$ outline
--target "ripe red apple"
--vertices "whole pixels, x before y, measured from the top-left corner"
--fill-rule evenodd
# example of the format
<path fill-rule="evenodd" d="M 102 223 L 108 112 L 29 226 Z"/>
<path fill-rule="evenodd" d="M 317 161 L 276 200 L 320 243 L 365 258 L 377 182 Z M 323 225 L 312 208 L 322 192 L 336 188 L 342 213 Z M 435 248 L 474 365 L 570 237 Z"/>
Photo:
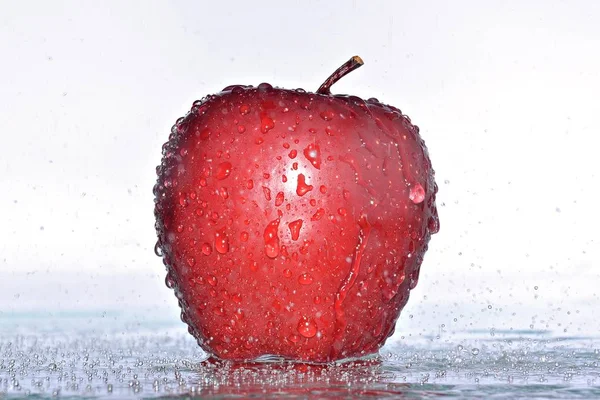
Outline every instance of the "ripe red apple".
<path fill-rule="evenodd" d="M 363 63 L 355 56 L 333 73 L 316 93 L 275 88 L 265 82 L 257 87 L 234 85 L 194 103 L 190 113 L 178 120 L 163 150 L 163 159 L 157 170 L 158 180 L 154 190 L 158 249 L 168 270 L 167 285 L 174 289 L 182 310 L 182 318 L 205 351 L 221 359 L 250 360 L 269 355 L 295 360 L 325 362 L 375 353 L 393 332 L 396 321 L 418 279 L 419 269 L 431 235 L 439 230 L 435 199 L 437 187 L 428 153 L 418 129 L 401 111 L 376 100 L 330 94 L 331 84 Z"/>

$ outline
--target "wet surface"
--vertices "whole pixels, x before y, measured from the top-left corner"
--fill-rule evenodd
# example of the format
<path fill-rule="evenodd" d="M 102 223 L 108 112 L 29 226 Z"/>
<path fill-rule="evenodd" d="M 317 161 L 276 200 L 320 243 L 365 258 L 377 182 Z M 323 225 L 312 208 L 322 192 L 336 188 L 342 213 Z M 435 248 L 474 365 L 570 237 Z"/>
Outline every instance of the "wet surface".
<path fill-rule="evenodd" d="M 62 397 L 89 398 L 150 398 L 195 396 L 225 398 L 304 398 L 309 397 L 328 398 L 387 397 L 424 398 L 472 396 L 478 398 L 592 398 L 600 396 L 600 339 L 586 337 L 554 337 L 543 331 L 497 331 L 493 333 L 476 331 L 448 340 L 431 337 L 412 338 L 388 343 L 377 358 L 327 366 L 283 363 L 256 363 L 236 364 L 208 359 L 190 336 L 184 333 L 181 324 L 119 323 L 111 322 L 110 316 L 85 318 L 81 315 L 48 324 L 48 319 L 3 319 L 0 331 L 0 398 L 19 398 L 29 394 L 40 398 Z"/>

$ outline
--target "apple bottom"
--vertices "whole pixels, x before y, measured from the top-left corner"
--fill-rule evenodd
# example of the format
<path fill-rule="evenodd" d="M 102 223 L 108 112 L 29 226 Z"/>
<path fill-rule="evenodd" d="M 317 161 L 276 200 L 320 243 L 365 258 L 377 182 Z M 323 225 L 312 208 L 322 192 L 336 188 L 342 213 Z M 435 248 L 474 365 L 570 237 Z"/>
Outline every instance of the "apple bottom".
<path fill-rule="evenodd" d="M 393 294 L 386 290 L 370 291 L 367 296 L 348 296 L 343 305 L 343 323 L 340 322 L 340 315 L 335 313 L 335 302 L 332 296 L 324 296 L 320 309 L 314 315 L 314 319 L 304 322 L 309 327 L 302 331 L 302 322 L 292 313 L 286 313 L 282 304 L 255 293 L 253 306 L 226 310 L 218 308 L 208 309 L 210 302 L 200 301 L 198 307 L 186 307 L 186 300 L 179 295 L 182 308 L 182 320 L 188 324 L 188 330 L 197 340 L 202 349 L 212 356 L 222 360 L 239 361 L 272 361 L 273 359 L 316 363 L 341 362 L 371 356 L 379 351 L 389 336 L 393 334 L 396 322 L 400 312 L 409 299 L 409 281 L 404 281 Z M 199 293 L 189 286 L 182 291 L 185 293 Z M 355 288 L 368 284 L 364 281 Z M 314 322 L 316 332 L 310 328 Z M 300 332 L 310 336 L 305 338 Z"/>

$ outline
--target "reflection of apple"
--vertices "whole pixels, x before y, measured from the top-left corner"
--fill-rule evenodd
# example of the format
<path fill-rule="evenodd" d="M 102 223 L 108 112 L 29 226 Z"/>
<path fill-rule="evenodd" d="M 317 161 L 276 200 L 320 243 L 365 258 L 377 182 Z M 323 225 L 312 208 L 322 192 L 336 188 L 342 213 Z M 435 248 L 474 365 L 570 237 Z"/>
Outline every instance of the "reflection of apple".
<path fill-rule="evenodd" d="M 374 353 L 383 345 L 418 279 L 419 269 L 431 235 L 439 228 L 435 199 L 437 188 L 427 151 L 417 128 L 397 109 L 372 99 L 330 94 L 330 85 L 363 63 L 359 57 L 353 57 L 333 74 L 315 93 L 274 88 L 265 82 L 257 87 L 231 86 L 194 104 L 189 114 L 177 122 L 163 151 L 155 192 L 158 244 L 168 269 L 167 284 L 174 289 L 183 311 L 182 317 L 202 348 L 223 359 L 248 360 L 272 354 L 289 359 L 324 362 Z"/>

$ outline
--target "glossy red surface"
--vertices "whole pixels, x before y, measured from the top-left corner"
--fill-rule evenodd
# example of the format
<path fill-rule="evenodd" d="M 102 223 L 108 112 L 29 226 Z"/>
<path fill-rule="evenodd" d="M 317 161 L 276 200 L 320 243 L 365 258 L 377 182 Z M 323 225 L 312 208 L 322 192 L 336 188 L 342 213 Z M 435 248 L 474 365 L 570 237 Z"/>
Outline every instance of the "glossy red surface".
<path fill-rule="evenodd" d="M 352 96 L 336 96 L 273 88 L 263 83 L 258 88 L 234 86 L 194 104 L 190 113 L 177 122 L 164 149 L 155 189 L 158 242 L 168 269 L 168 285 L 174 288 L 182 309 L 182 318 L 205 350 L 224 359 L 249 360 L 265 355 L 278 355 L 289 359 L 322 362 L 366 355 L 377 351 L 392 332 L 396 321 L 418 279 L 419 269 L 431 235 L 439 230 L 435 198 L 437 188 L 427 150 L 416 126 L 397 109 L 372 99 L 366 101 Z"/>

